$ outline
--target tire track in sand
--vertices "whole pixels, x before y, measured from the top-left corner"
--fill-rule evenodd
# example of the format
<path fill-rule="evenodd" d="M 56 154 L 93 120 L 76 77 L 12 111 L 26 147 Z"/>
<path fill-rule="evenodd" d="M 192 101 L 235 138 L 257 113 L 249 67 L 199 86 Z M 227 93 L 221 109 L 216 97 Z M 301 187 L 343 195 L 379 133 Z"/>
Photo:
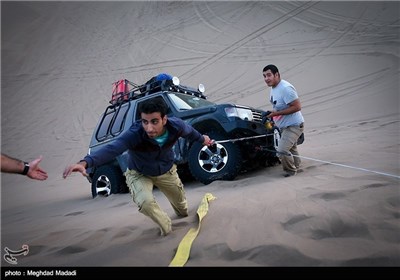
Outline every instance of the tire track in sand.
<path fill-rule="evenodd" d="M 282 16 L 276 20 L 272 23 L 268 23 L 257 30 L 249 34 L 243 38 L 235 42 L 229 46 L 197 65 L 196 65 L 187 71 L 181 74 L 181 77 L 190 77 L 202 71 L 206 68 L 230 53 L 251 41 L 263 34 L 279 26 L 285 22 L 316 5 L 318 2 L 309 1 L 304 4 L 297 7 L 293 10 Z"/>

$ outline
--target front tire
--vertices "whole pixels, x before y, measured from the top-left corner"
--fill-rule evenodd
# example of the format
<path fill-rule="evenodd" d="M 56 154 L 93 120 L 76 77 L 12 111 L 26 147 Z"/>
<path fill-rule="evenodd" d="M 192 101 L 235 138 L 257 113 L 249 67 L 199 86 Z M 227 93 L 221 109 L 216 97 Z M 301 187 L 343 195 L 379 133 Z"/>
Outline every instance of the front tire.
<path fill-rule="evenodd" d="M 240 150 L 235 144 L 231 142 L 217 143 L 210 147 L 204 146 L 200 143 L 196 142 L 192 146 L 189 151 L 189 168 L 194 178 L 204 184 L 209 184 L 216 180 L 234 180 L 241 170 L 242 159 Z M 209 134 L 210 138 L 217 141 L 224 139 L 220 133 L 213 132 Z"/>
<path fill-rule="evenodd" d="M 109 165 L 104 165 L 98 168 L 97 168 L 94 174 L 91 187 L 92 193 L 92 197 L 94 198 L 98 195 L 109 196 L 110 194 L 114 194 L 122 192 L 125 192 L 126 184 L 123 175 L 121 171 L 117 166 Z"/>

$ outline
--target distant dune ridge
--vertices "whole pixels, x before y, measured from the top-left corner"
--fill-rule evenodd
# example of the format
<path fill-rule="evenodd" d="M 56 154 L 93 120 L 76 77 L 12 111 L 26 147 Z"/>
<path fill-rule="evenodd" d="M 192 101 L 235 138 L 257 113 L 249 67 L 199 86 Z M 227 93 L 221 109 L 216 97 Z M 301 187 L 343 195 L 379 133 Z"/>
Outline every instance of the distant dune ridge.
<path fill-rule="evenodd" d="M 125 78 L 140 84 L 161 71 L 178 76 L 183 84 L 196 86 L 203 82 L 209 101 L 230 102 L 271 110 L 268 98 L 269 90 L 263 80 L 262 69 L 267 64 L 277 64 L 282 76 L 296 87 L 300 97 L 305 123 L 306 142 L 298 148 L 303 156 L 400 176 L 399 119 L 399 2 L 268 2 L 112 2 L 71 2 L 1 2 L 2 21 L 1 151 L 27 161 L 43 154 L 42 166 L 50 175 L 46 182 L 33 181 L 19 175 L 1 174 L 1 247 L 19 251 L 25 243 L 29 248 L 29 254 L 17 257 L 18 266 L 34 267 L 39 266 L 169 266 L 181 239 L 191 228 L 197 226 L 196 210 L 205 193 L 212 193 L 217 199 L 210 204 L 199 233 L 192 246 L 188 266 L 400 266 L 400 194 L 399 178 L 303 159 L 303 172 L 293 177 L 283 179 L 281 165 L 242 174 L 233 181 L 217 181 L 205 186 L 197 182 L 187 182 L 185 187 L 189 204 L 189 217 L 179 219 L 163 195 L 155 189 L 155 198 L 173 219 L 173 233 L 162 238 L 156 225 L 138 211 L 129 194 L 91 198 L 90 184 L 78 173 L 65 180 L 61 176 L 65 166 L 81 159 L 87 152 L 93 129 L 111 97 L 112 82 Z M 2 266 L 13 267 L 2 257 Z"/>

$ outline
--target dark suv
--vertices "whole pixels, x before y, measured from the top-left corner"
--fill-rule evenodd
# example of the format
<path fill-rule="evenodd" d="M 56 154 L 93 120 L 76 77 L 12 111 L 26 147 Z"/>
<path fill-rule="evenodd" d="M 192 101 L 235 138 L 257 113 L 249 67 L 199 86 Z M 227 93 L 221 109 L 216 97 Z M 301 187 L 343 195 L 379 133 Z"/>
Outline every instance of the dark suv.
<path fill-rule="evenodd" d="M 168 76 L 163 80 L 158 80 L 154 77 L 143 85 L 137 85 L 126 80 L 122 80 L 114 84 L 114 90 L 111 102 L 102 115 L 93 133 L 89 148 L 89 154 L 114 140 L 130 127 L 132 123 L 140 119 L 138 107 L 141 102 L 150 98 L 162 97 L 168 107 L 168 116 L 178 117 L 187 122 L 201 133 L 208 135 L 217 142 L 211 147 L 204 146 L 199 143 L 190 143 L 181 137 L 173 148 L 178 171 L 181 176 L 189 176 L 207 185 L 216 180 L 233 180 L 241 171 L 250 169 L 251 167 L 273 165 L 280 162 L 274 152 L 279 138 L 279 132 L 275 127 L 267 126 L 263 120 L 266 112 L 245 106 L 230 104 L 218 104 L 208 101 L 204 94 L 204 87 L 201 83 L 198 89 L 180 85 L 178 78 Z M 127 168 L 127 151 L 111 161 L 101 166 L 87 169 L 93 197 L 99 194 L 108 195 L 112 193 L 126 192 L 127 188 L 123 174 Z"/>

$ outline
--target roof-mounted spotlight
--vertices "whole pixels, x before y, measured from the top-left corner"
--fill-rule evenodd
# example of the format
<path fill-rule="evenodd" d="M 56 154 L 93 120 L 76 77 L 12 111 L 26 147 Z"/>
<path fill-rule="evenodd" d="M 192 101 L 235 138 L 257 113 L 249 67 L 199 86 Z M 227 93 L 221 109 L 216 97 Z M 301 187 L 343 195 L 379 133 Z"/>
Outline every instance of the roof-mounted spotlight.
<path fill-rule="evenodd" d="M 205 91 L 205 86 L 203 84 L 199 84 L 198 89 L 198 90 L 200 93 L 204 93 Z"/>
<path fill-rule="evenodd" d="M 178 86 L 180 83 L 180 81 L 178 77 L 174 76 L 172 79 L 173 84 L 176 86 Z"/>

